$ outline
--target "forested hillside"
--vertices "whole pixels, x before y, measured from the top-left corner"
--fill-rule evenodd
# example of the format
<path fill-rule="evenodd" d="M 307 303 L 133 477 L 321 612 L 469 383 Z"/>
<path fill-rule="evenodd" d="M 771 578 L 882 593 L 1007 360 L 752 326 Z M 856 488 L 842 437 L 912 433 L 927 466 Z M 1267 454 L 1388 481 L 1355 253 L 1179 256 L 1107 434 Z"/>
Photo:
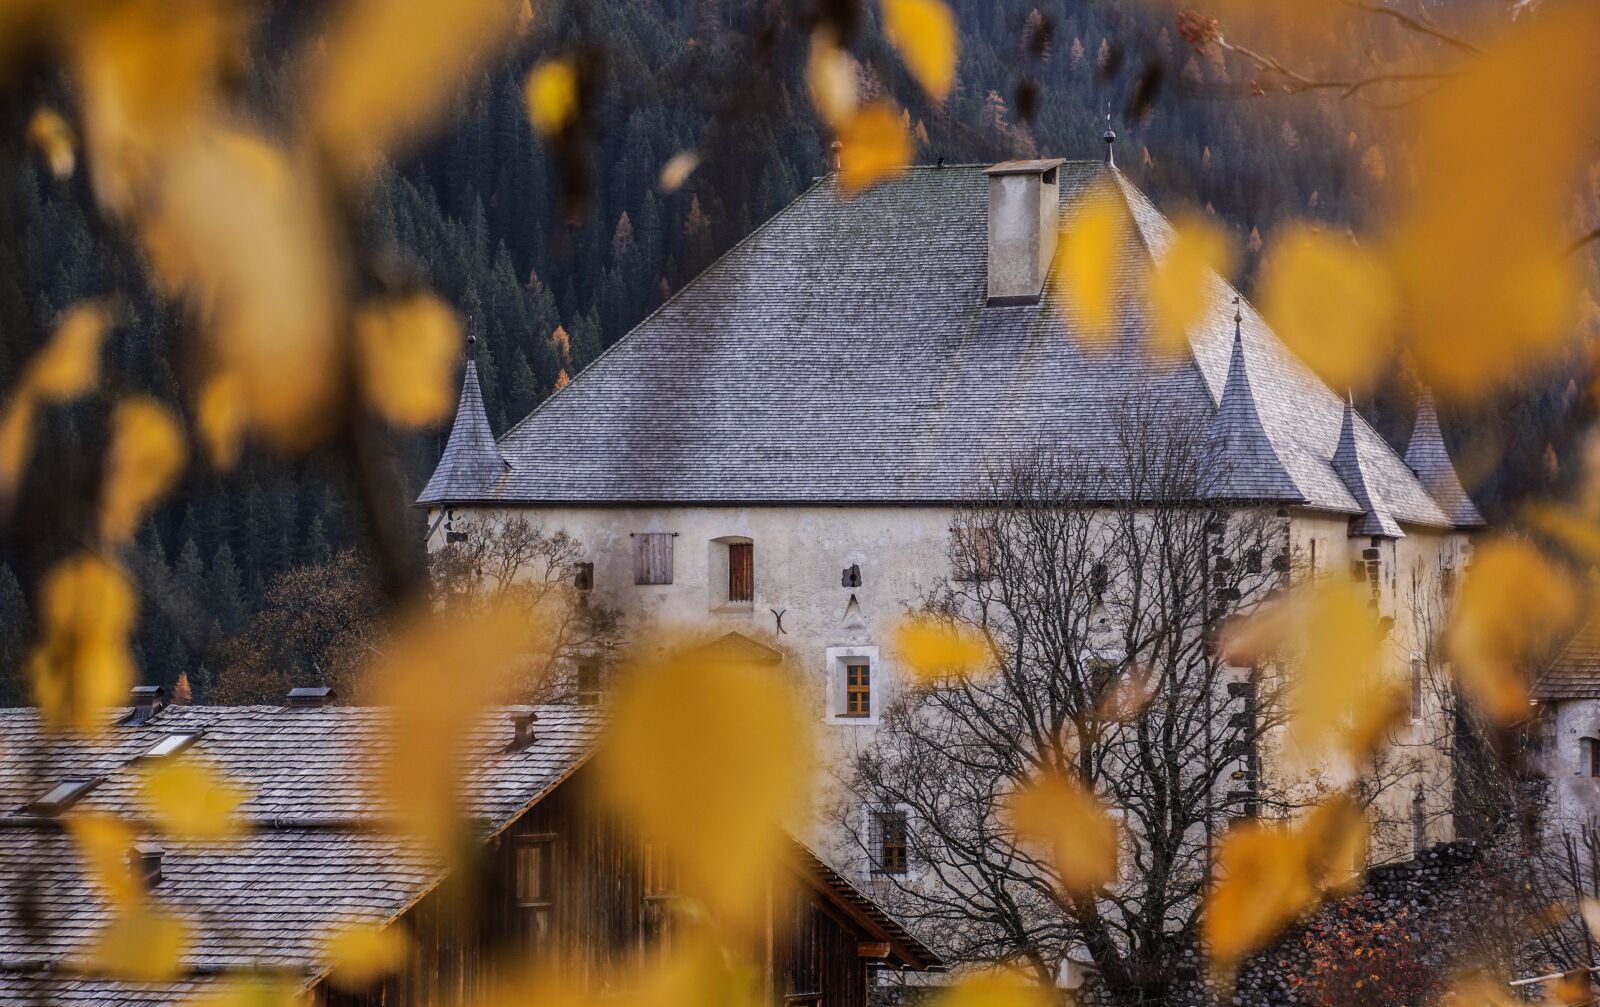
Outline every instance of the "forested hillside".
<path fill-rule="evenodd" d="M 525 19 L 515 59 L 482 82 L 445 135 L 389 171 L 369 214 L 372 230 L 395 247 L 395 268 L 455 304 L 474 336 L 489 420 L 500 433 L 624 334 L 639 319 L 826 170 L 829 140 L 805 93 L 806 28 L 786 6 L 735 0 L 577 0 L 545 6 Z M 986 0 L 958 5 L 962 45 L 956 90 L 942 108 L 930 105 L 912 88 L 864 75 L 863 88 L 903 94 L 921 162 L 970 162 L 1039 155 L 1100 158 L 1106 111 L 1112 112 L 1118 165 L 1167 209 L 1188 205 L 1215 213 L 1246 251 L 1246 277 L 1273 226 L 1293 216 L 1341 224 L 1360 215 L 1360 196 L 1403 168 L 1403 154 L 1352 128 L 1351 101 L 1334 96 L 1251 97 L 1248 77 L 1213 49 L 1193 50 L 1165 14 L 1124 12 L 1113 19 L 1095 5 Z M 275 460 L 249 456 L 226 476 L 195 464 L 175 499 L 140 535 L 132 565 L 148 585 L 136 654 L 148 681 L 207 690 L 283 574 L 364 547 L 360 514 L 330 459 L 313 455 L 286 469 Z M 7 109 L 0 147 L 0 226 L 18 239 L 0 248 L 0 387 L 7 390 L 60 311 L 87 297 L 120 294 L 122 318 L 104 361 L 109 388 L 146 390 L 178 405 L 191 401 L 190 376 L 171 364 L 186 335 L 149 292 L 129 242 L 93 217 L 83 175 L 57 183 L 22 146 L 25 109 Z M 37 571 L 68 544 L 41 542 L 27 503 L 61 497 L 41 493 L 41 478 L 93 485 L 87 450 L 104 436 L 104 409 L 91 404 L 49 414 L 39 443 L 54 461 L 35 472 L 0 548 L 0 700 L 23 697 L 16 672 L 30 628 L 29 601 Z M 1473 440 L 1470 418 L 1455 417 L 1454 431 L 1491 512 L 1513 473 L 1533 489 L 1561 476 L 1565 447 L 1553 434 L 1571 397 L 1564 378 L 1555 379 L 1500 407 L 1512 444 Z M 522 83 L 531 64 L 555 54 L 575 54 L 584 70 L 580 128 L 559 145 L 545 144 L 529 125 Z M 304 12 L 286 11 L 265 22 L 245 86 L 271 91 L 295 86 L 275 69 L 274 52 L 315 28 Z M 425 481 L 444 438 L 393 436 L 410 495 Z M 1408 417 L 1402 382 L 1370 403 L 1374 420 L 1401 440 Z M 676 190 L 661 185 L 661 167 L 685 150 L 700 164 Z M 313 653 L 286 653 L 294 677 L 315 677 Z M 860 26 L 858 55 L 886 45 L 873 24 Z"/>

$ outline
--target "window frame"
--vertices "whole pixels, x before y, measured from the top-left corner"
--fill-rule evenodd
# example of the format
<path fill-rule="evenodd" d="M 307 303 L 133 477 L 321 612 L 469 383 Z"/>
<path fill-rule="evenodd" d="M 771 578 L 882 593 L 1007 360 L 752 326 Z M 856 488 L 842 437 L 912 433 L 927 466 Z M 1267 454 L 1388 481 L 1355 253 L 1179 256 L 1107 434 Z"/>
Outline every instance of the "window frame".
<path fill-rule="evenodd" d="M 558 836 L 553 833 L 531 833 L 516 836 L 513 841 L 512 860 L 513 883 L 511 887 L 512 905 L 517 927 L 524 941 L 533 947 L 545 947 L 553 940 L 558 902 L 556 895 L 556 855 Z M 524 896 L 523 883 L 525 877 L 522 860 L 524 851 L 536 848 L 542 850 L 539 866 L 539 897 L 531 899 Z"/>
<path fill-rule="evenodd" d="M 643 898 L 647 901 L 664 901 L 681 897 L 680 885 L 681 875 L 678 864 L 664 844 L 648 839 L 643 842 L 641 854 Z"/>
<path fill-rule="evenodd" d="M 994 580 L 994 528 L 981 525 L 951 525 L 950 556 L 952 563 L 952 578 L 958 582 L 971 583 L 982 583 Z M 974 546 L 973 539 L 980 543 Z"/>
<path fill-rule="evenodd" d="M 577 704 L 581 706 L 600 706 L 604 695 L 604 665 L 602 659 L 596 656 L 579 656 L 574 663 L 574 692 Z M 591 672 L 593 676 L 592 681 L 585 682 Z"/>
<path fill-rule="evenodd" d="M 1421 656 L 1414 656 L 1409 662 L 1410 686 L 1410 715 L 1413 724 L 1421 724 L 1424 720 L 1425 702 L 1426 662 Z"/>
<path fill-rule="evenodd" d="M 754 605 L 754 563 L 753 540 L 727 542 L 727 603 L 731 605 Z M 739 576 L 741 565 L 744 573 L 743 594 L 738 593 L 740 587 Z"/>
<path fill-rule="evenodd" d="M 874 726 L 879 723 L 884 703 L 888 669 L 877 646 L 832 646 L 825 649 L 824 700 L 824 722 L 836 726 Z M 867 701 L 869 710 L 864 714 L 848 712 L 848 667 L 851 663 L 868 665 Z"/>
<path fill-rule="evenodd" d="M 838 715 L 851 718 L 867 718 L 873 715 L 872 688 L 872 663 L 867 659 L 862 657 L 844 658 L 842 664 L 845 678 L 844 699 L 844 708 Z M 858 698 L 861 702 L 859 709 L 857 704 Z M 860 671 L 859 681 L 856 673 Z"/>
<path fill-rule="evenodd" d="M 871 839 L 870 855 L 872 863 L 871 875 L 876 876 L 904 877 L 910 874 L 910 812 L 904 806 L 896 806 L 869 808 L 869 835 Z M 891 841 L 892 832 L 898 832 L 898 841 Z M 898 826 L 891 831 L 891 824 Z"/>
<path fill-rule="evenodd" d="M 1600 779 L 1600 738 L 1586 736 L 1579 739 L 1580 759 L 1578 770 L 1578 775 L 1594 779 Z"/>

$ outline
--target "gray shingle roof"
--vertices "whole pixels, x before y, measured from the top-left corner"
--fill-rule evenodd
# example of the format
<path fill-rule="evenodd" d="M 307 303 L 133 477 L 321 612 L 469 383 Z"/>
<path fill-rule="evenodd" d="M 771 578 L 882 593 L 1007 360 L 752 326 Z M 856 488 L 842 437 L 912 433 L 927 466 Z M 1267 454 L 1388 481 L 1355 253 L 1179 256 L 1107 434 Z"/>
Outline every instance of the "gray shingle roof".
<path fill-rule="evenodd" d="M 443 865 L 417 843 L 377 830 L 385 810 L 365 788 L 390 720 L 379 708 L 169 707 L 138 727 L 113 727 L 97 742 L 56 741 L 42 734 L 34 710 L 0 710 L 0 838 L 0 993 L 40 984 L 38 962 L 67 967 L 80 960 L 111 912 L 83 872 L 70 837 L 54 824 L 20 814 L 34 798 L 64 777 L 91 776 L 103 779 L 77 806 L 141 819 L 145 812 L 136 790 L 138 758 L 171 733 L 200 732 L 200 740 L 185 753 L 204 758 L 250 795 L 239 811 L 253 826 L 244 837 L 229 843 L 179 843 L 142 832 L 140 836 L 163 846 L 162 878 L 151 894 L 155 905 L 182 918 L 190 933 L 185 976 L 175 983 L 148 985 L 66 977 L 49 989 L 70 1004 L 173 1002 L 214 974 L 266 967 L 285 969 L 307 980 L 320 969 L 318 940 L 339 922 L 389 920 L 442 878 Z M 506 823 L 562 780 L 588 756 L 599 734 L 603 715 L 590 707 L 509 707 L 486 714 L 469 741 L 470 771 L 463 788 L 472 816 L 485 833 Z M 507 714 L 537 711 L 536 740 L 524 749 L 505 751 L 513 733 Z M 21 916 L 20 894 L 34 894 L 32 927 Z"/>
<path fill-rule="evenodd" d="M 1230 499 L 1299 501 L 1303 499 L 1268 437 L 1255 404 L 1242 339 L 1242 319 L 1236 307 L 1234 341 L 1224 388 L 1207 436 L 1207 491 L 1211 497 Z"/>
<path fill-rule="evenodd" d="M 1531 690 L 1533 698 L 1543 701 L 1579 699 L 1600 699 L 1600 618 L 1590 618 L 1566 643 L 1556 657 L 1537 677 Z"/>
<path fill-rule="evenodd" d="M 1485 521 L 1462 485 L 1445 445 L 1433 398 L 1430 392 L 1424 391 L 1419 398 L 1417 412 L 1410 440 L 1406 449 L 1405 461 L 1456 527 L 1472 528 L 1485 526 Z"/>
<path fill-rule="evenodd" d="M 1234 342 L 1231 285 L 1215 276 L 1211 313 L 1189 332 L 1189 354 L 1163 362 L 1145 352 L 1148 328 L 1137 284 L 1172 239 L 1172 226 L 1123 175 L 1099 162 L 1068 162 L 1060 167 L 1064 226 L 1069 228 L 1087 186 L 1111 183 L 1124 198 L 1136 226 L 1118 256 L 1119 330 L 1109 349 L 1090 351 L 1068 331 L 1053 293 L 1034 306 L 986 307 L 987 185 L 983 166 L 916 168 L 850 199 L 824 178 L 725 255 L 504 436 L 498 444 L 511 469 L 468 479 L 453 459 L 429 485 L 420 502 L 932 502 L 960 500 L 995 456 L 1049 439 L 1088 461 L 1115 458 L 1111 417 L 1129 397 L 1150 403 L 1178 422 L 1209 425 L 1223 396 Z M 1331 464 L 1341 429 L 1342 401 L 1272 334 L 1255 311 L 1245 304 L 1239 342 L 1259 423 L 1299 499 L 1317 510 L 1363 513 Z M 1399 456 L 1364 423 L 1354 432 L 1370 477 L 1398 521 L 1444 528 L 1452 523 Z"/>
<path fill-rule="evenodd" d="M 418 498 L 419 504 L 453 500 L 466 491 L 477 492 L 476 487 L 494 487 L 510 466 L 497 445 L 486 415 L 474 359 L 469 359 L 465 367 L 462 392 L 453 426 L 438 465 Z"/>
<path fill-rule="evenodd" d="M 1350 521 L 1351 534 L 1355 536 L 1381 536 L 1391 538 L 1405 537 L 1394 519 L 1387 501 L 1370 471 L 1373 466 L 1367 446 L 1359 431 L 1368 427 L 1348 400 L 1344 408 L 1340 437 L 1331 463 L 1362 512 Z"/>

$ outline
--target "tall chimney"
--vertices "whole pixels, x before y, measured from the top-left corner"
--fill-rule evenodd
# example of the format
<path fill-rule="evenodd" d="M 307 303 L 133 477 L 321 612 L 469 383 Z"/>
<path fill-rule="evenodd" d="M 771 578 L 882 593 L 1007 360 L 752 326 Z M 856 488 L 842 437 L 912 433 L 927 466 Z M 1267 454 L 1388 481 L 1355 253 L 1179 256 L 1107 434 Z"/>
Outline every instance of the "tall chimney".
<path fill-rule="evenodd" d="M 155 887 L 162 879 L 163 848 L 158 845 L 146 843 L 137 843 L 128 852 L 129 865 L 134 875 L 146 890 Z"/>
<path fill-rule="evenodd" d="M 988 245 L 987 300 L 990 305 L 1027 304 L 1038 302 L 1056 249 L 1059 211 L 1059 168 L 1064 159 L 1006 161 L 988 168 Z"/>
<path fill-rule="evenodd" d="M 163 687 L 151 685 L 138 685 L 131 689 L 130 697 L 131 711 L 121 722 L 123 726 L 138 726 L 145 723 L 165 706 L 165 696 Z"/>

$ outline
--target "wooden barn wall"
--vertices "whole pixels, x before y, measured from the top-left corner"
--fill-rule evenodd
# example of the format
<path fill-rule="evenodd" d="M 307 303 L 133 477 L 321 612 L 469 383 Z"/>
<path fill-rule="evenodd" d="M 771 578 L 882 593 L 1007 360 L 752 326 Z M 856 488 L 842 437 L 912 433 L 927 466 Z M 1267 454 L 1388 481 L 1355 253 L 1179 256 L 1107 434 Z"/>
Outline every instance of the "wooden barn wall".
<path fill-rule="evenodd" d="M 654 951 L 670 938 L 670 900 L 645 898 L 641 840 L 595 804 L 587 770 L 581 770 L 484 849 L 476 882 L 453 881 L 420 900 L 400 921 L 411 937 L 411 954 L 400 971 L 361 993 L 342 992 L 323 982 L 315 989 L 315 1002 L 326 1007 L 409 1007 L 484 993 L 500 966 L 525 966 L 540 956 L 559 953 L 596 991 L 612 991 L 642 953 Z M 872 939 L 800 880 L 787 874 L 770 891 L 768 924 L 752 941 L 751 957 L 761 968 L 762 984 L 772 1004 L 803 1004 L 805 994 L 818 994 L 824 1007 L 866 1007 L 870 965 L 857 956 L 858 943 Z M 543 945 L 532 947 L 516 902 L 515 849 L 521 838 L 552 836 L 552 938 Z"/>

